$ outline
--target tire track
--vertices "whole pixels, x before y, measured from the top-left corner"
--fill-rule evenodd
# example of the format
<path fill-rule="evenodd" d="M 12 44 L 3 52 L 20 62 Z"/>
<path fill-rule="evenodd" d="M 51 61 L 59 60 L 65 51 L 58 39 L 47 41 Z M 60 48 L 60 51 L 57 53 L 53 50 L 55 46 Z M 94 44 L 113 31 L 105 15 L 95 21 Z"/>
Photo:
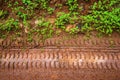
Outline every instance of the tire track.
<path fill-rule="evenodd" d="M 68 48 L 70 49 L 43 49 L 45 50 L 35 49 L 34 51 L 34 49 L 23 51 L 19 49 L 20 50 L 5 50 L 1 51 L 0 68 L 1 69 L 33 69 L 39 68 L 54 69 L 64 69 L 64 68 L 68 69 L 72 68 L 73 69 L 107 69 L 120 70 L 120 52 L 117 52 L 113 51 L 109 52 L 109 50 L 101 51 L 82 51 L 76 51 L 79 49 L 75 48 L 73 49 Z"/>
<path fill-rule="evenodd" d="M 99 47 L 102 46 L 102 47 L 105 46 L 103 47 L 107 46 L 105 47 L 110 46 L 108 47 L 115 46 L 119 46 L 120 48 L 120 36 L 116 36 L 116 38 L 114 35 L 110 37 L 108 37 L 98 38 L 93 36 L 89 39 L 88 40 L 84 39 L 84 37 L 79 35 L 79 36 L 74 38 L 70 37 L 72 38 L 69 38 L 65 37 L 67 38 L 62 37 L 54 38 L 47 39 L 43 42 L 39 41 L 39 42 L 34 39 L 30 44 L 27 40 L 25 40 L 20 42 L 16 40 L 13 41 L 9 39 L 3 40 L 0 41 L 0 48 L 12 48 L 10 47 L 15 48 L 25 48 L 23 47 L 32 48 L 38 48 L 42 47 L 46 46 L 44 47 L 51 46 L 73 46 L 77 47 L 80 46 L 78 47 L 83 46 L 83 47 L 90 46 L 88 47 L 95 46 Z"/>

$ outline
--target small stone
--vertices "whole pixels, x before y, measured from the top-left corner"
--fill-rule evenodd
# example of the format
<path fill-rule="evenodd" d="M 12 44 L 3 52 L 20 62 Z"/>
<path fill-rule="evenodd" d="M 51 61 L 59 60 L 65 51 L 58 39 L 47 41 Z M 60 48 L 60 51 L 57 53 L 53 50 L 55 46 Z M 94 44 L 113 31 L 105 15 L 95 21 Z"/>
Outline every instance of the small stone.
<path fill-rule="evenodd" d="M 20 27 L 23 28 L 23 24 L 21 23 L 20 22 Z"/>
<path fill-rule="evenodd" d="M 26 34 L 27 32 L 28 34 L 28 28 L 26 26 L 24 30 Z"/>
<path fill-rule="evenodd" d="M 66 30 L 67 31 L 71 31 L 69 30 L 75 27 L 75 25 L 67 25 Z"/>
<path fill-rule="evenodd" d="M 35 24 L 38 25 L 39 24 L 39 20 L 35 20 Z"/>

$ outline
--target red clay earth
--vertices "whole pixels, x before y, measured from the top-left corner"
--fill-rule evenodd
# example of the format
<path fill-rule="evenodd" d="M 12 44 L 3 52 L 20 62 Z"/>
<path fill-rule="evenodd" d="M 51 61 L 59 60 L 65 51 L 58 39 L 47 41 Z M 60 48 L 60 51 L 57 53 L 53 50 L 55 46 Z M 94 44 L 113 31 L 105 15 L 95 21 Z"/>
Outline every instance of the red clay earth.
<path fill-rule="evenodd" d="M 120 80 L 120 39 L 119 35 L 115 34 L 111 35 L 113 36 L 108 37 L 96 38 L 95 36 L 91 36 L 88 40 L 82 36 L 80 35 L 76 37 L 72 38 L 63 36 L 65 37 L 61 38 L 61 37 L 47 39 L 44 43 L 39 43 L 38 47 L 33 47 L 37 45 L 33 44 L 31 45 L 27 44 L 26 43 L 26 48 L 23 48 L 23 45 L 19 46 L 15 45 L 13 46 L 12 44 L 5 48 L 4 47 L 6 43 L 6 45 L 8 44 L 7 40 L 1 44 L 0 53 L 0 80 Z"/>
<path fill-rule="evenodd" d="M 31 43 L 27 41 L 26 36 L 24 33 L 22 37 L 12 40 L 8 37 L 5 41 L 0 39 L 0 80 L 120 80 L 120 35 L 116 34 L 116 33 L 109 37 L 107 36 L 101 38 L 97 38 L 94 32 L 90 38 L 86 37 L 81 34 L 77 36 L 70 36 L 63 34 L 59 34 L 62 36 L 55 36 L 46 40 L 42 42 L 36 38 L 34 38 L 34 39 Z M 89 5 L 91 5 L 94 1 L 98 1 L 96 0 L 92 0 L 88 3 L 81 1 L 79 3 L 83 2 L 82 3 L 84 4 L 84 9 L 81 14 L 87 14 L 89 9 Z M 9 8 L 6 8 L 5 4 L 1 7 L 4 9 L 10 11 Z M 61 0 L 53 0 L 58 2 L 59 4 Z M 54 18 L 56 14 L 54 13 L 52 14 L 53 18 Z M 64 9 L 65 13 L 69 10 Z M 60 10 L 57 9 L 55 12 Z M 59 11 L 63 11 L 62 9 Z"/>

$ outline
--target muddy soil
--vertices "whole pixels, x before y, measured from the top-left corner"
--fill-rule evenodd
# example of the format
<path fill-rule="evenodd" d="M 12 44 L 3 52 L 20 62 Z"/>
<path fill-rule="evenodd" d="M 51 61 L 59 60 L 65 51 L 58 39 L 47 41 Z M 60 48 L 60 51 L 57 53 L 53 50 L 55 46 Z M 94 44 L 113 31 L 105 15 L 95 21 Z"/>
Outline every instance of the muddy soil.
<path fill-rule="evenodd" d="M 30 44 L 25 41 L 21 42 L 22 45 L 18 44 L 14 44 L 16 43 L 8 40 L 8 39 L 4 41 L 0 44 L 0 80 L 120 80 L 120 38 L 118 34 L 114 34 L 114 35 L 108 37 L 105 36 L 100 38 L 96 37 L 93 35 L 89 38 L 82 35 L 76 36 L 62 36 L 50 38 L 44 41 L 45 42 L 40 42 L 38 43 L 34 41 L 34 43 Z M 7 46 L 7 47 L 4 46 L 8 45 Z"/>
<path fill-rule="evenodd" d="M 0 39 L 0 49 L 12 49 L 10 48 L 17 49 L 38 49 L 44 47 L 48 47 L 52 46 L 59 47 L 68 47 L 66 46 L 73 47 L 113 47 L 117 46 L 117 47 L 119 46 L 120 48 L 120 35 L 116 33 L 115 33 L 110 36 L 105 36 L 99 37 L 95 36 L 98 34 L 94 32 L 89 35 L 91 36 L 86 36 L 83 34 L 73 35 L 65 34 L 63 33 L 58 36 L 54 36 L 51 38 L 47 38 L 49 39 L 43 40 L 39 39 L 39 37 L 35 37 L 33 41 L 32 42 L 28 42 L 27 40 L 27 36 L 25 39 L 25 37 L 21 37 L 17 38 L 14 40 L 10 39 L 9 37 L 4 40 L 5 39 Z"/>
<path fill-rule="evenodd" d="M 1 55 L 0 62 L 0 79 L 3 80 L 46 80 L 119 80 L 120 78 L 119 73 L 120 75 L 120 48 L 119 46 L 113 47 L 72 47 L 53 47 L 48 46 L 50 47 L 44 47 L 37 49 L 8 49 L 0 50 Z"/>

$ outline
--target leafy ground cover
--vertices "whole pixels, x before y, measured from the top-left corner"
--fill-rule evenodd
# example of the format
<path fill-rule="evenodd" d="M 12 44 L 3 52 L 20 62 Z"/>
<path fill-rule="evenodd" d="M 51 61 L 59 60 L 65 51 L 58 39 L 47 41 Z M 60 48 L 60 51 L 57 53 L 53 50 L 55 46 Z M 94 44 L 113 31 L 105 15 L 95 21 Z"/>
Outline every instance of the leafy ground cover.
<path fill-rule="evenodd" d="M 12 37 L 13 39 L 13 36 L 20 37 L 26 36 L 28 41 L 32 43 L 32 39 L 36 36 L 39 38 L 44 40 L 51 37 L 55 35 L 58 35 L 64 32 L 69 34 L 71 35 L 75 35 L 83 33 L 88 34 L 93 31 L 96 31 L 101 34 L 109 35 L 113 33 L 114 32 L 120 32 L 120 0 L 80 0 L 82 1 L 76 0 L 0 0 L 1 7 L 0 8 L 0 37 L 1 39 L 5 39 L 7 37 Z"/>

